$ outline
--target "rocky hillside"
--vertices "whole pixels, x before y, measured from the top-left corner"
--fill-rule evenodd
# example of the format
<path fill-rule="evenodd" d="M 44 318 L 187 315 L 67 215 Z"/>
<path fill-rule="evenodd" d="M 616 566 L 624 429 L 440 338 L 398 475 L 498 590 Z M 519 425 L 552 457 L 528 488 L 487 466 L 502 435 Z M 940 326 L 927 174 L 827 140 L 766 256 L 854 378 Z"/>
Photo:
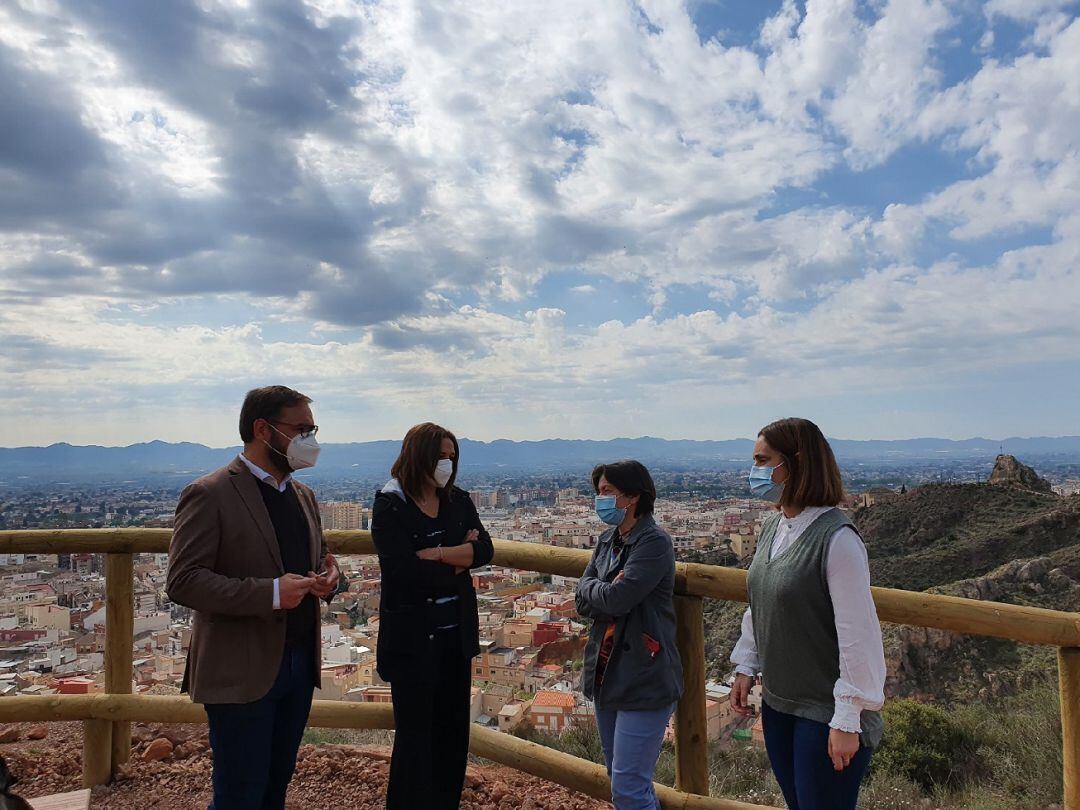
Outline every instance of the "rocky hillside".
<path fill-rule="evenodd" d="M 855 517 L 870 553 L 872 580 L 879 586 L 919 590 L 985 574 L 1011 560 L 1045 555 L 1080 544 L 1080 498 L 1067 498 L 1030 492 L 1006 490 L 982 484 L 924 486 L 895 502 L 860 510 Z"/>
<path fill-rule="evenodd" d="M 1041 488 L 1044 483 L 1033 471 L 1010 456 L 1000 456 L 991 477 L 999 483 L 928 485 L 914 490 L 893 501 L 857 511 L 855 518 L 870 554 L 872 581 L 878 586 L 920 590 L 983 575 L 1012 560 L 1043 556 L 1080 544 L 1080 497 L 1064 498 Z"/>
<path fill-rule="evenodd" d="M 973 637 L 940 630 L 886 624 L 883 629 L 889 675 L 886 692 L 891 695 L 955 699 L 966 703 L 973 699 L 1014 693 L 1055 672 L 1055 652 L 1054 648 L 1020 644 L 1000 639 Z M 1075 567 L 1061 564 L 1062 554 L 1009 562 L 986 575 L 930 589 L 930 592 L 1076 612 L 1080 611 L 1080 580 Z M 1062 551 L 1071 557 L 1074 547 Z"/>

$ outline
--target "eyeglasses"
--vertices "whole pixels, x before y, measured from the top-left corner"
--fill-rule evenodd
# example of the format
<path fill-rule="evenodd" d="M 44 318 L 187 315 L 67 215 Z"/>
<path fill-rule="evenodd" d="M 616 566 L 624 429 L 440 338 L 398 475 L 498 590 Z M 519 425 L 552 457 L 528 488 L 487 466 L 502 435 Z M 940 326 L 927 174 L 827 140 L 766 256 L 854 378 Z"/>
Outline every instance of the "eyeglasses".
<path fill-rule="evenodd" d="M 291 423 L 278 420 L 266 420 L 272 423 L 286 426 L 297 429 L 299 437 L 305 439 L 316 435 L 319 429 L 317 425 L 311 425 Z"/>

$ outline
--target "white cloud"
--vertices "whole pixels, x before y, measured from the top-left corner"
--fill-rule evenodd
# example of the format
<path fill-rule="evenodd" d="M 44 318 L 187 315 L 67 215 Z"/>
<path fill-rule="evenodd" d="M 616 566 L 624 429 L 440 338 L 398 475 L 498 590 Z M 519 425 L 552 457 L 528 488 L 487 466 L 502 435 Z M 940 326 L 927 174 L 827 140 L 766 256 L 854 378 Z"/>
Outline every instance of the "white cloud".
<path fill-rule="evenodd" d="M 1002 232 L 1013 232 L 1032 227 L 1050 227 L 1075 210 L 1080 199 L 1080 161 L 1078 157 L 1080 122 L 1080 20 L 1059 29 L 1046 43 L 1047 53 L 1022 55 L 1009 64 L 988 61 L 972 78 L 939 94 L 922 111 L 918 125 L 924 137 L 943 138 L 957 148 L 972 151 L 977 162 L 989 169 L 969 180 L 959 181 L 929 197 L 921 209 L 922 214 L 952 224 L 954 238 L 968 240 Z"/>
<path fill-rule="evenodd" d="M 1035 21 L 1046 16 L 1051 12 L 1077 6 L 1077 0 L 987 0 L 984 7 L 984 13 L 989 17 L 999 16 L 1024 21 Z"/>
<path fill-rule="evenodd" d="M 857 68 L 849 75 L 835 98 L 828 105 L 828 118 L 841 131 L 848 142 L 847 157 L 853 167 L 860 168 L 882 162 L 899 145 L 911 139 L 910 128 L 940 79 L 933 55 L 936 39 L 954 23 L 945 3 L 932 0 L 890 0 L 881 17 L 866 30 L 861 45 Z"/>
<path fill-rule="evenodd" d="M 718 405 L 744 409 L 760 398 L 911 389 L 947 381 L 961 369 L 1002 367 L 1031 358 L 1077 363 L 1077 326 L 1067 303 L 1077 300 L 1080 188 L 1080 24 L 1062 3 L 990 2 L 985 15 L 1022 20 L 1032 33 L 1009 58 L 987 56 L 993 31 L 976 32 L 969 47 L 982 64 L 971 76 L 946 88 L 941 42 L 963 36 L 963 7 L 938 0 L 858 4 L 853 0 L 786 1 L 749 48 L 701 42 L 683 3 L 667 0 L 454 5 L 406 0 L 361 5 L 324 0 L 310 4 L 309 27 L 296 31 L 256 4 L 206 4 L 178 23 L 179 7 L 146 6 L 146 24 L 132 40 L 91 1 L 69 16 L 59 6 L 0 8 L 0 40 L 28 90 L 54 86 L 41 120 L 80 127 L 86 159 L 58 182 L 26 182 L 55 196 L 0 210 L 0 336 L 11 348 L 0 361 L 11 382 L 3 403 L 42 412 L 43 438 L 89 401 L 112 412 L 167 385 L 178 414 L 230 381 L 261 379 L 289 370 L 334 402 L 362 395 L 387 408 L 361 429 L 369 438 L 430 407 L 457 417 L 474 436 L 588 434 L 612 408 L 648 420 L 654 434 L 675 423 L 710 432 Z M 952 183 L 927 177 L 922 195 L 845 195 L 836 174 L 855 187 L 872 167 L 888 181 L 891 156 L 912 143 L 963 164 L 965 177 Z M 602 276 L 637 290 L 633 303 L 604 301 L 603 323 L 586 323 L 543 300 L 541 281 L 570 270 L 573 309 L 595 306 Z M 163 45 L 144 36 L 176 36 L 193 54 L 180 71 Z M 1006 236 L 1022 246 L 998 256 L 977 252 L 981 240 Z M 0 181 L 20 176 L 5 163 Z"/>

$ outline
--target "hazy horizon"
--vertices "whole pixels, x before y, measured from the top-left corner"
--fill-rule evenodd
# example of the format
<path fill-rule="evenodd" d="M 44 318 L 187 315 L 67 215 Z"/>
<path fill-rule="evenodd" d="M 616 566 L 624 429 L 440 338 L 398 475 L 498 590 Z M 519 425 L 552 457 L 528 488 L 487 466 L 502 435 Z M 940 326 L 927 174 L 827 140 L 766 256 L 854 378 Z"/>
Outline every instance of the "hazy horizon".
<path fill-rule="evenodd" d="M 559 442 L 603 442 L 656 440 L 668 442 L 695 442 L 699 443 L 718 442 L 753 441 L 753 436 L 696 439 L 685 437 L 665 437 L 650 435 L 633 436 L 627 435 L 602 437 L 546 437 L 538 439 L 517 439 L 506 437 L 483 440 L 467 436 L 458 436 L 459 441 L 489 445 L 501 442 L 524 443 Z M 1021 436 L 1017 435 L 1001 437 L 971 436 L 959 438 L 936 436 L 923 436 L 856 439 L 839 436 L 827 436 L 829 442 L 886 443 L 929 441 L 940 441 L 960 443 L 980 441 L 991 443 L 1005 443 L 1010 441 L 1061 440 L 1080 439 L 1080 434 L 1055 436 L 1043 435 Z M 47 444 L 29 445 L 0 445 L 0 449 L 41 449 L 57 445 L 66 445 L 76 447 L 100 447 L 110 449 L 120 449 L 159 442 L 171 445 L 196 444 L 212 450 L 232 448 L 243 445 L 238 437 L 235 442 L 222 444 L 209 444 L 193 440 L 168 441 L 163 439 L 150 439 L 122 444 L 80 444 L 61 440 Z M 333 441 L 325 438 L 320 427 L 320 444 L 362 444 L 384 442 L 400 442 L 402 437 L 385 437 L 373 439 Z"/>

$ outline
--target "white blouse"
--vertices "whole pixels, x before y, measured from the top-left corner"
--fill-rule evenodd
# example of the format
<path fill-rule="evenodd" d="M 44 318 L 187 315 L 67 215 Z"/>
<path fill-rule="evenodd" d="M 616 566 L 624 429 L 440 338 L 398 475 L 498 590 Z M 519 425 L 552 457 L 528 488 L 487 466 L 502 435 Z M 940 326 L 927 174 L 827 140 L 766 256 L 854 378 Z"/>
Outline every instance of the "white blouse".
<path fill-rule="evenodd" d="M 829 727 L 848 732 L 861 732 L 860 715 L 863 710 L 880 710 L 884 702 L 885 665 L 880 625 L 871 594 L 867 552 L 861 538 L 849 527 L 843 526 L 831 538 L 826 560 L 826 576 L 834 612 L 839 651 L 840 675 L 832 690 L 836 708 Z M 793 518 L 781 517 L 771 549 L 770 560 L 774 559 L 795 543 L 814 520 L 831 507 L 810 507 Z M 736 672 L 754 677 L 761 672 L 754 636 L 751 609 L 747 608 L 743 617 L 741 636 L 730 657 Z"/>

